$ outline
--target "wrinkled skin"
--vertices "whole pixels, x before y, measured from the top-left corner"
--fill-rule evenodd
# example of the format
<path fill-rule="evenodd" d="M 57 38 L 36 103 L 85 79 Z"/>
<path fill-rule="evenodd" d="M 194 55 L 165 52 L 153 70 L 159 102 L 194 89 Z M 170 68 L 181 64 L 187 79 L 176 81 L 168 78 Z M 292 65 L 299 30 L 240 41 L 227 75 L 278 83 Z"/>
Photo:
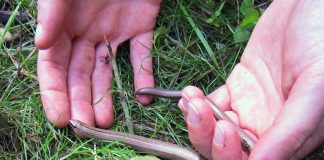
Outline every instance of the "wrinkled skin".
<path fill-rule="evenodd" d="M 160 0 L 143 0 L 139 1 L 127 0 L 122 1 L 116 0 L 97 0 L 96 2 L 84 0 L 73 1 L 63 0 L 48 1 L 46 0 L 40 0 L 38 3 L 38 25 L 36 33 L 36 46 L 41 49 L 39 53 L 38 64 L 38 73 L 42 100 L 47 117 L 50 122 L 58 127 L 65 127 L 70 119 L 78 119 L 90 125 L 96 124 L 100 127 L 105 128 L 111 125 L 114 119 L 112 97 L 109 89 L 111 85 L 112 73 L 111 63 L 107 62 L 107 49 L 104 37 L 111 43 L 114 54 L 119 44 L 130 39 L 130 54 L 132 66 L 134 70 L 134 82 L 135 90 L 145 87 L 154 87 L 154 81 L 152 71 L 152 59 L 148 58 L 152 47 L 152 35 L 156 17 L 159 10 Z M 148 96 L 137 96 L 137 100 L 143 104 L 147 104 L 151 102 L 152 97 Z"/>
<path fill-rule="evenodd" d="M 226 84 L 209 95 L 237 124 L 256 139 L 257 143 L 250 156 L 242 151 L 238 135 L 231 124 L 225 121 L 217 121 L 213 118 L 213 114 L 204 100 L 203 93 L 197 88 L 188 85 L 183 91 L 183 97 L 178 104 L 183 111 L 188 128 L 190 140 L 199 152 L 211 159 L 223 160 L 240 159 L 271 159 L 275 160 L 282 159 L 299 159 L 305 156 L 323 142 L 324 136 L 324 53 L 324 11 L 324 1 L 318 0 L 298 1 L 288 0 L 286 1 L 274 1 L 262 16 L 257 25 L 239 63 L 234 69 L 228 78 Z"/>
<path fill-rule="evenodd" d="M 209 95 L 232 119 L 257 140 L 257 144 L 249 157 L 242 151 L 238 135 L 229 122 L 223 121 L 216 121 L 204 100 L 203 93 L 197 88 L 190 86 L 183 89 L 183 97 L 178 106 L 183 110 L 189 131 L 189 136 L 192 143 L 200 153 L 211 159 L 227 160 L 234 159 L 295 159 L 303 157 L 323 141 L 324 125 L 323 119 L 324 115 L 324 75 L 323 36 L 324 30 L 322 18 L 323 16 L 324 2 L 319 0 L 298 2 L 291 0 L 273 2 L 263 15 L 253 33 L 240 62 L 235 68 L 224 85 Z M 96 124 L 100 127 L 108 127 L 113 121 L 111 92 L 105 92 L 110 87 L 112 74 L 111 66 L 104 63 L 107 50 L 104 41 L 104 34 L 111 43 L 115 54 L 119 43 L 131 38 L 131 59 L 134 70 L 134 83 L 135 89 L 154 86 L 152 72 L 152 61 L 147 56 L 151 47 L 152 30 L 159 7 L 160 2 L 156 1 L 123 1 L 98 1 L 94 3 L 87 1 L 73 1 L 55 0 L 50 3 L 46 1 L 39 1 L 39 24 L 36 37 L 36 46 L 42 49 L 39 54 L 38 71 L 43 105 L 49 121 L 59 127 L 65 127 L 69 119 L 78 119 L 90 125 Z M 142 96 L 137 98 L 143 105 L 151 102 L 151 97 Z M 101 99 L 100 103 L 94 103 Z"/>

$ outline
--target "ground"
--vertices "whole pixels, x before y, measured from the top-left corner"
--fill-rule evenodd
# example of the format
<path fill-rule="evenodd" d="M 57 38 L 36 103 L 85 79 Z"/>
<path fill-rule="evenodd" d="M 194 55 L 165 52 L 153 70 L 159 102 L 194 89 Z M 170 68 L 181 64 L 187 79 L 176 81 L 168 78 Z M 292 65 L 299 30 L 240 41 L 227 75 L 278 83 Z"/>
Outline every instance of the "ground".
<path fill-rule="evenodd" d="M 36 72 L 37 50 L 34 45 L 37 10 L 35 0 L 25 0 L 19 5 L 19 0 L 5 0 L 0 2 L 0 11 L 13 11 L 20 6 L 20 16 L 14 16 L 4 28 L 12 34 L 12 39 L 6 40 L 0 37 L 0 149 L 0 159 L 92 159 L 96 158 L 105 159 L 127 159 L 142 154 L 116 142 L 110 143 L 89 139 L 80 139 L 76 137 L 70 128 L 57 129 L 47 121 L 41 104 Z M 185 1 L 163 1 L 155 29 L 152 56 L 154 60 L 154 71 L 157 87 L 175 89 L 180 89 L 190 84 L 197 86 L 208 94 L 224 83 L 224 79 L 228 76 L 243 51 L 254 23 L 270 3 L 270 0 L 255 0 L 250 8 L 258 14 L 250 15 L 242 15 L 242 1 L 227 1 L 222 5 L 222 1 L 207 0 Z M 153 103 L 145 107 L 141 106 L 135 99 L 133 90 L 131 66 L 129 60 L 128 41 L 118 51 L 117 65 L 119 69 L 124 93 L 126 93 L 126 101 L 134 127 L 135 134 L 188 147 L 192 147 L 188 139 L 186 127 L 181 112 L 177 107 L 177 101 L 165 99 L 154 99 Z M 108 129 L 126 132 L 125 117 L 119 102 L 118 93 L 114 91 L 115 112 L 116 123 Z M 324 144 L 304 159 L 324 159 Z M 242 22 L 247 16 L 252 16 L 249 25 L 243 27 Z M 112 90 L 117 90 L 115 83 Z"/>

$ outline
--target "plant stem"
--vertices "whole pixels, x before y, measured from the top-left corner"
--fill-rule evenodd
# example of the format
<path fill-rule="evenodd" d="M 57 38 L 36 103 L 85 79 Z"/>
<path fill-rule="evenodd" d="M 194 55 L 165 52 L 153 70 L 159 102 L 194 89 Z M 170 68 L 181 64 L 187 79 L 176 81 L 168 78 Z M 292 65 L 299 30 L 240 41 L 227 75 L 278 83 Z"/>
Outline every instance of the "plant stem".
<path fill-rule="evenodd" d="M 113 69 L 114 75 L 118 90 L 119 90 L 120 98 L 120 102 L 122 106 L 124 114 L 125 114 L 126 121 L 126 125 L 128 129 L 128 132 L 133 134 L 133 125 L 132 120 L 129 113 L 129 109 L 127 106 L 127 104 L 126 99 L 127 99 L 126 95 L 123 91 L 122 84 L 119 74 L 118 68 L 116 62 L 112 49 L 110 42 L 107 42 L 106 37 L 105 38 L 106 42 L 111 63 Z"/>

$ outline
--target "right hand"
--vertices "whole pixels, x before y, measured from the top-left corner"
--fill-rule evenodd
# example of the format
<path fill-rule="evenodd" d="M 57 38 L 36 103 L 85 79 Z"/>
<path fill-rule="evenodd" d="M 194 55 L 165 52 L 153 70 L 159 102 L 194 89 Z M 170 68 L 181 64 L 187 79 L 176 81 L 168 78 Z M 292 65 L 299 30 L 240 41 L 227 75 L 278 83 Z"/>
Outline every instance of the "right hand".
<path fill-rule="evenodd" d="M 104 36 L 111 42 L 114 55 L 119 44 L 130 39 L 130 55 L 134 73 L 134 82 L 135 90 L 145 87 L 154 87 L 153 71 L 152 66 L 152 59 L 148 58 L 152 47 L 152 41 L 153 29 L 160 5 L 161 0 L 98 0 L 94 1 L 80 0 L 76 1 L 68 0 L 57 0 L 53 1 L 41 0 L 38 3 L 38 24 L 36 34 L 36 45 L 40 50 L 37 64 L 40 87 L 41 97 L 45 112 L 48 119 L 51 123 L 58 127 L 65 127 L 70 119 L 76 119 L 93 126 L 95 124 L 100 127 L 105 128 L 111 125 L 114 119 L 112 97 L 110 90 L 112 77 L 112 65 L 105 63 L 105 57 L 108 53 L 105 41 Z M 148 96 L 137 96 L 137 100 L 143 104 L 151 103 L 152 97 Z"/>

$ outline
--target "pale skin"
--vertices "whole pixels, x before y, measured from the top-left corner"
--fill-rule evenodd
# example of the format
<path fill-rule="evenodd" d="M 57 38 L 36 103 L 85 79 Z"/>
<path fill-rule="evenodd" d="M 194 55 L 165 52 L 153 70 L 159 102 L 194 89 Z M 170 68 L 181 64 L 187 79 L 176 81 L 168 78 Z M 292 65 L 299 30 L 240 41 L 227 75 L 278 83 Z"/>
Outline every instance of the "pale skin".
<path fill-rule="evenodd" d="M 308 0 L 302 1 L 287 0 L 285 1 L 274 1 L 262 16 L 257 25 L 251 37 L 239 63 L 234 69 L 223 86 L 219 88 L 209 95 L 237 124 L 257 140 L 257 144 L 249 156 L 242 150 L 237 133 L 231 124 L 225 121 L 216 121 L 204 100 L 204 95 L 199 89 L 191 86 L 186 87 L 183 91 L 183 96 L 178 105 L 183 110 L 191 142 L 200 153 L 211 159 L 298 159 L 304 157 L 322 142 L 324 138 L 324 53 L 324 25 L 323 16 L 324 2 L 320 0 L 312 1 Z M 114 52 L 121 42 L 131 38 L 131 58 L 134 71 L 134 89 L 154 86 L 151 59 L 146 58 L 150 52 L 147 47 L 151 48 L 152 29 L 154 25 L 160 2 L 156 1 L 140 1 L 141 5 L 136 6 L 130 1 L 99 1 L 90 5 L 85 1 L 80 1 L 76 4 L 61 0 L 55 2 L 39 1 L 39 23 L 42 28 L 36 37 L 36 44 L 38 48 L 45 49 L 40 51 L 38 63 L 38 71 L 42 100 L 46 114 L 50 122 L 59 127 L 65 127 L 69 119 L 78 119 L 88 124 L 107 128 L 113 121 L 111 93 L 104 94 L 109 86 L 112 78 L 111 66 L 105 64 L 99 59 L 107 53 L 102 34 L 106 36 L 112 43 Z M 144 105 L 150 103 L 151 97 L 138 95 L 137 100 Z M 93 105 L 93 102 L 104 95 L 103 102 Z M 141 65 L 146 69 L 139 72 Z M 82 10 L 85 5 L 88 10 Z M 142 23 L 136 23 L 139 19 Z"/>
<path fill-rule="evenodd" d="M 109 90 L 112 78 L 112 69 L 111 64 L 105 64 L 105 57 L 108 53 L 105 41 L 105 37 L 111 42 L 112 48 L 115 54 L 119 44 L 130 38 L 130 54 L 133 70 L 134 68 L 134 89 L 154 86 L 154 81 L 152 71 L 152 59 L 148 58 L 152 47 L 152 35 L 156 17 L 159 10 L 160 1 L 139 1 L 97 0 L 96 3 L 85 0 L 75 1 L 57 0 L 49 2 L 49 1 L 42 0 L 38 2 L 38 26 L 36 34 L 36 45 L 40 49 L 38 61 L 38 71 L 42 100 L 47 117 L 49 121 L 59 127 L 65 127 L 70 119 L 78 119 L 90 125 L 96 125 L 105 129 L 112 124 L 114 119 L 112 96 Z M 152 97 L 148 96 L 137 96 L 137 100 L 144 105 L 151 102 Z"/>
<path fill-rule="evenodd" d="M 305 156 L 322 142 L 324 137 L 324 102 L 323 98 L 324 92 L 324 21 L 322 21 L 324 5 L 324 1 L 302 1 L 298 2 L 291 0 L 286 1 L 274 1 L 259 21 L 243 54 L 240 62 L 234 69 L 228 78 L 226 84 L 209 95 L 231 118 L 258 141 L 249 157 L 242 151 L 238 135 L 230 123 L 223 121 L 215 121 L 210 110 L 205 102 L 202 92 L 197 88 L 190 86 L 183 90 L 184 95 L 179 104 L 185 115 L 191 142 L 201 153 L 210 158 L 217 159 L 256 159 L 299 159 Z"/>

